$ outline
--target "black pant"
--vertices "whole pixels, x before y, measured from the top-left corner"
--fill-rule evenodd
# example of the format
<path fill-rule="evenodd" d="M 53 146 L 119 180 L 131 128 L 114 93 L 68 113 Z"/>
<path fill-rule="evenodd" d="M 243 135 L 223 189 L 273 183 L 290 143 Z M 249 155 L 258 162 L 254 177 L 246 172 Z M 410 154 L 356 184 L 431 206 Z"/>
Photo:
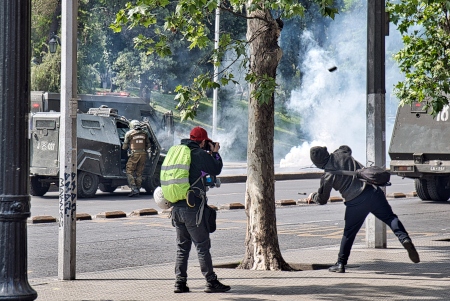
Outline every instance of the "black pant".
<path fill-rule="evenodd" d="M 177 237 L 177 253 L 175 271 L 177 281 L 185 282 L 187 279 L 187 272 L 189 255 L 192 243 L 196 246 L 201 271 L 206 280 L 209 281 L 216 279 L 217 277 L 213 270 L 213 266 L 210 251 L 211 244 L 210 241 L 210 235 L 206 227 L 204 218 L 199 226 L 196 225 L 196 218 L 199 207 L 197 204 L 194 208 L 177 206 L 173 206 L 172 217 L 172 222 L 176 229 Z"/>
<path fill-rule="evenodd" d="M 344 232 L 341 243 L 338 261 L 346 265 L 347 263 L 353 243 L 357 234 L 369 213 L 371 213 L 380 220 L 389 226 L 401 243 L 407 238 L 409 238 L 408 234 L 403 225 L 393 211 L 387 200 L 383 191 L 379 187 L 375 188 L 369 185 L 359 196 L 354 199 L 344 203 L 346 205 L 345 218 L 345 225 Z"/>

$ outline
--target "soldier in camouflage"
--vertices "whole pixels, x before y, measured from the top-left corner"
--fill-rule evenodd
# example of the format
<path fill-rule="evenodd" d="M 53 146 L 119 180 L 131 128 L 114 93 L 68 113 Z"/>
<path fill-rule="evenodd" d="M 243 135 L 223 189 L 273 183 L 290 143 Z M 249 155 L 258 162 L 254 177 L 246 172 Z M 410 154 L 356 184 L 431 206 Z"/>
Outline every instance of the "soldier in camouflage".
<path fill-rule="evenodd" d="M 139 121 L 133 119 L 130 123 L 130 129 L 125 135 L 124 142 L 122 148 L 125 150 L 130 149 L 128 160 L 126 166 L 126 170 L 127 178 L 129 185 L 131 189 L 131 193 L 128 196 L 130 197 L 138 195 L 141 187 L 142 181 L 142 176 L 145 165 L 147 158 L 147 151 L 150 147 L 150 142 L 148 133 L 143 129 L 139 125 Z"/>

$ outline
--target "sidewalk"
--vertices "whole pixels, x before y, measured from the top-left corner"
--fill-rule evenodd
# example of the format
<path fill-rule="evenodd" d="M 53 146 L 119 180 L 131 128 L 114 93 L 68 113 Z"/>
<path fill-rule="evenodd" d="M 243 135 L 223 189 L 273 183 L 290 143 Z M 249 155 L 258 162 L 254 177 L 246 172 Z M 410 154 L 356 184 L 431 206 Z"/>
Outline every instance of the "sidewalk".
<path fill-rule="evenodd" d="M 337 260 L 338 246 L 319 248 L 284 250 L 282 253 L 285 260 L 299 267 L 303 267 L 303 271 L 290 272 L 268 271 L 254 271 L 225 268 L 215 268 L 220 280 L 233 288 L 229 292 L 217 294 L 208 294 L 203 292 L 205 282 L 196 261 L 190 260 L 188 285 L 191 289 L 191 293 L 173 294 L 174 276 L 174 264 L 166 264 L 77 274 L 77 280 L 69 281 L 61 281 L 52 278 L 32 279 L 29 284 L 38 292 L 38 300 L 156 300 L 313 300 L 450 300 L 449 288 L 450 282 L 450 237 L 424 236 L 413 240 L 421 258 L 421 263 L 415 264 L 411 263 L 406 252 L 397 240 L 388 240 L 388 249 L 368 249 L 363 245 L 354 245 L 346 274 L 329 273 L 325 265 L 331 265 Z M 212 258 L 215 265 L 238 262 L 241 258 Z"/>

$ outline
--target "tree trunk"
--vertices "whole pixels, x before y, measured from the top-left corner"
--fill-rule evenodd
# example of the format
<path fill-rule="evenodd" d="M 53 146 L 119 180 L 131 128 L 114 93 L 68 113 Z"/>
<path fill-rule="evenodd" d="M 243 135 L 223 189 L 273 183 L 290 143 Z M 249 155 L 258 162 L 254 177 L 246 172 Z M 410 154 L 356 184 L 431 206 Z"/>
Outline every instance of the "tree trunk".
<path fill-rule="evenodd" d="M 268 103 L 261 103 L 250 94 L 249 101 L 249 109 L 248 136 L 246 197 L 245 202 L 247 218 L 247 233 L 245 242 L 246 250 L 245 256 L 238 268 L 260 270 L 291 270 L 290 266 L 284 261 L 279 246 L 276 223 L 274 180 L 274 157 L 273 153 L 274 133 L 274 94 Z M 278 45 L 278 39 L 281 29 L 268 10 L 264 11 L 260 10 L 252 13 L 249 17 L 259 17 L 248 20 L 247 38 L 250 46 L 250 71 L 258 76 L 267 75 L 275 79 L 277 67 L 283 53 Z M 250 93 L 256 89 L 258 84 L 250 84 Z"/>

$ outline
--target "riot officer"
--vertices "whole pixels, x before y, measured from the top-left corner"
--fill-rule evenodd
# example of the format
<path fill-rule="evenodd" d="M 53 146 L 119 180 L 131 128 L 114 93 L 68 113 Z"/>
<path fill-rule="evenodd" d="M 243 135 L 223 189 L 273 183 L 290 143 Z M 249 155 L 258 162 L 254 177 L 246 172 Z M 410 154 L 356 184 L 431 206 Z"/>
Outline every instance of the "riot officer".
<path fill-rule="evenodd" d="M 137 120 L 132 120 L 129 125 L 130 129 L 125 135 L 124 142 L 122 148 L 125 150 L 129 149 L 129 155 L 126 167 L 127 180 L 131 189 L 131 193 L 127 196 L 131 197 L 134 196 L 139 195 L 139 191 L 141 187 L 142 181 L 142 176 L 146 161 L 147 157 L 147 151 L 150 147 L 150 142 L 148 134 L 140 125 L 140 122 Z"/>

